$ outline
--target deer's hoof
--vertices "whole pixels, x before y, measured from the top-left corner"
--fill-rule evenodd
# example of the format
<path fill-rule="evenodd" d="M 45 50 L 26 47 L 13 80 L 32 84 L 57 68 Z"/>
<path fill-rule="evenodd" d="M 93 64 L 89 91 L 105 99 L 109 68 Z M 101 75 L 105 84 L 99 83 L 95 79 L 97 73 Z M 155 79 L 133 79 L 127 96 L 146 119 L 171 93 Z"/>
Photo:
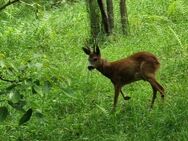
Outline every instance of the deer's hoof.
<path fill-rule="evenodd" d="M 126 97 L 125 95 L 124 100 L 128 100 L 132 97 L 127 96 Z"/>

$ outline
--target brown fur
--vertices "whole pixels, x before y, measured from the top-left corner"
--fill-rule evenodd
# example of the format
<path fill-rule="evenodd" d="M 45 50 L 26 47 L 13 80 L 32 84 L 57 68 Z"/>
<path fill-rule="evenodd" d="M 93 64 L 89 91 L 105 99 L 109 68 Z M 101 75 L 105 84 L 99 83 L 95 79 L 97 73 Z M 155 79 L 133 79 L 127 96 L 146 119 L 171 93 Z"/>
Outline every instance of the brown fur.
<path fill-rule="evenodd" d="M 105 76 L 109 78 L 112 82 L 114 86 L 115 91 L 114 100 L 114 109 L 116 106 L 119 94 L 121 92 L 125 100 L 129 99 L 131 97 L 125 97 L 122 92 L 121 89 L 123 86 L 132 82 L 140 80 L 144 80 L 149 82 L 153 90 L 153 95 L 151 105 L 152 108 L 155 100 L 157 91 L 159 91 L 161 95 L 162 98 L 164 98 L 164 88 L 157 82 L 155 78 L 155 74 L 157 70 L 160 66 L 160 64 L 156 56 L 148 52 L 139 52 L 132 55 L 126 58 L 112 62 L 109 62 L 104 59 L 101 58 L 100 51 L 98 47 L 97 47 L 96 51 L 91 52 L 89 48 L 83 48 L 84 52 L 88 55 L 89 55 L 89 61 L 93 65 L 89 67 L 95 68 Z"/>

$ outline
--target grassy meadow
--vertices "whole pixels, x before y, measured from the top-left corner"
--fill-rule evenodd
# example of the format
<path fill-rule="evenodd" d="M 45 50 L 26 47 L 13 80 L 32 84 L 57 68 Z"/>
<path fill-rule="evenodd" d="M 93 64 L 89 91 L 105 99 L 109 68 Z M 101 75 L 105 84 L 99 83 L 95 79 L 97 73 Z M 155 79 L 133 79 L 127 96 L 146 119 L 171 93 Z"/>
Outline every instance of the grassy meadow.
<path fill-rule="evenodd" d="M 149 109 L 152 96 L 152 90 L 147 82 L 139 81 L 131 84 L 124 87 L 123 91 L 132 98 L 128 101 L 124 101 L 120 94 L 116 112 L 111 112 L 113 103 L 114 91 L 111 82 L 97 71 L 88 72 L 87 67 L 87 57 L 81 50 L 85 42 L 90 36 L 88 15 L 86 9 L 85 3 L 82 1 L 71 4 L 62 4 L 61 7 L 49 9 L 41 9 L 36 17 L 33 8 L 23 4 L 11 6 L 0 12 L 0 73 L 7 78 L 14 79 L 22 75 L 26 77 L 30 77 L 35 80 L 41 80 L 41 84 L 47 81 L 51 82 L 51 87 L 44 89 L 49 92 L 47 93 L 36 87 L 36 94 L 32 94 L 30 86 L 23 83 L 23 88 L 18 88 L 27 101 L 26 109 L 32 107 L 34 113 L 30 120 L 24 126 L 18 126 L 18 121 L 23 113 L 10 107 L 7 101 L 10 98 L 9 93 L 1 93 L 0 98 L 0 106 L 7 106 L 9 110 L 9 114 L 6 120 L 0 123 L 0 141 L 67 141 L 71 140 L 76 141 L 181 141 L 188 141 L 188 2 L 185 0 L 162 0 L 158 1 L 152 0 L 128 0 L 128 8 L 130 32 L 129 36 L 122 35 L 120 25 L 118 5 L 118 1 L 115 1 L 115 12 L 116 18 L 114 34 L 104 39 L 100 43 L 101 52 L 103 57 L 110 61 L 116 60 L 127 56 L 138 51 L 149 51 L 156 55 L 160 60 L 161 66 L 157 74 L 157 80 L 165 87 L 165 100 L 163 104 L 158 93 L 153 110 Z M 6 66 L 12 66 L 18 74 L 5 71 Z M 23 75 L 19 70 L 29 62 L 29 67 Z M 3 90 L 9 83 L 0 80 L 0 90 Z M 41 116 L 37 116 L 37 111 L 40 111 Z M 56 83 L 55 79 L 60 80 Z"/>

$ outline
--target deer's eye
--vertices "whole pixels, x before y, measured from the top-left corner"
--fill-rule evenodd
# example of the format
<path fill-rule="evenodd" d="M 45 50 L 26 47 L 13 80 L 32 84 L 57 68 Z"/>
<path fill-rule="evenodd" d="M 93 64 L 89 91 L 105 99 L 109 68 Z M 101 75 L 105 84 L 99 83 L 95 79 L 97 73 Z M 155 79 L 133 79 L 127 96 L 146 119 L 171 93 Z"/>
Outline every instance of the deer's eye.
<path fill-rule="evenodd" d="M 95 62 L 99 59 L 96 58 L 94 58 L 93 61 Z"/>

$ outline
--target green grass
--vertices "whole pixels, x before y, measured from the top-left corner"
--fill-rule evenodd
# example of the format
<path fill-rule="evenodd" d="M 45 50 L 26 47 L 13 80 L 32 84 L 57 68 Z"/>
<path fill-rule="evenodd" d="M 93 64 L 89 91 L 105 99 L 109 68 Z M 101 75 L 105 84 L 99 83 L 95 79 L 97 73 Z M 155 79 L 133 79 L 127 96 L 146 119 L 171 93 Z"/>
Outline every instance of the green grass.
<path fill-rule="evenodd" d="M 130 100 L 125 102 L 120 95 L 117 107 L 116 113 L 111 113 L 114 93 L 113 87 L 110 81 L 96 71 L 88 72 L 87 67 L 87 58 L 80 48 L 84 46 L 85 39 L 89 38 L 89 25 L 84 3 L 82 2 L 71 5 L 66 5 L 50 11 L 42 11 L 43 15 L 40 19 L 36 19 L 30 8 L 31 15 L 26 12 L 21 16 L 18 16 L 22 9 L 17 8 L 11 8 L 2 13 L 0 29 L 0 60 L 2 55 L 6 62 L 10 62 L 16 66 L 23 64 L 28 60 L 33 59 L 36 64 L 38 62 L 43 64 L 42 68 L 35 73 L 31 71 L 33 77 L 47 78 L 52 75 L 64 80 L 60 85 L 54 85 L 49 94 L 38 94 L 34 95 L 28 92 L 23 92 L 28 102 L 26 107 L 31 107 L 36 110 L 40 110 L 44 115 L 43 119 L 32 116 L 31 120 L 24 126 L 18 126 L 18 121 L 22 114 L 9 107 L 10 114 L 6 120 L 0 124 L 0 140 L 16 140 L 65 141 L 69 140 L 110 141 L 135 141 L 139 140 L 144 141 L 187 141 L 188 137 L 188 99 L 188 60 L 187 62 L 188 55 L 187 8 L 186 1 L 179 1 L 165 0 L 158 2 L 146 0 L 140 2 L 136 1 L 128 1 L 131 33 L 128 37 L 119 34 L 120 26 L 117 21 L 115 34 L 107 38 L 105 42 L 101 42 L 100 45 L 103 57 L 111 61 L 130 55 L 135 52 L 144 50 L 149 51 L 155 54 L 159 57 L 161 63 L 161 67 L 157 75 L 157 79 L 165 88 L 165 101 L 163 105 L 158 94 L 154 107 L 150 112 L 149 107 L 152 96 L 152 90 L 147 82 L 141 81 L 125 86 L 123 90 L 127 95 L 131 96 Z M 0 81 L 0 88 L 3 89 L 6 83 Z M 1 101 L 0 106 L 8 104 Z M 118 2 L 116 5 L 116 16 L 118 13 L 117 8 Z M 7 99 L 6 95 L 0 98 Z M 13 17 L 7 16 L 12 14 Z"/>

